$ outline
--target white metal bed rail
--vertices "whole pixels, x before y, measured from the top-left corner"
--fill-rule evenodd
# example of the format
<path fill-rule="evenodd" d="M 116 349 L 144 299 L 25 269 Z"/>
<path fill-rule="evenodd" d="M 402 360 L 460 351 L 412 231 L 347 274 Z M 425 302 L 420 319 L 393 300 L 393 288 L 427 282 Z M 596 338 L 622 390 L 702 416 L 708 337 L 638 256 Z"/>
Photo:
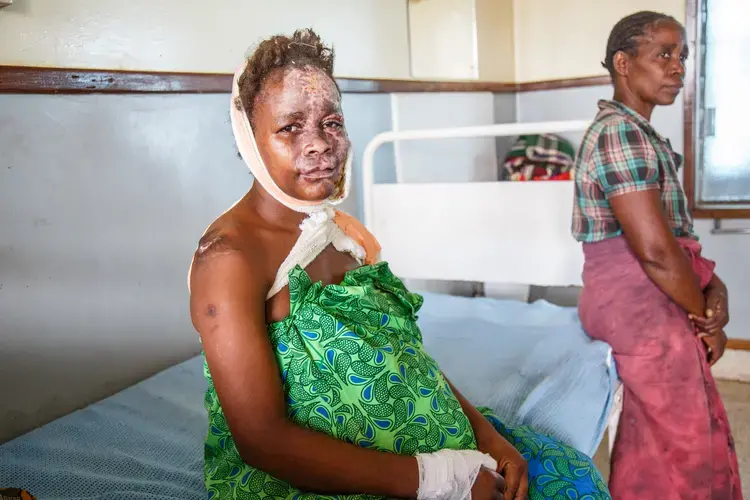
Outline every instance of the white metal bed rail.
<path fill-rule="evenodd" d="M 372 230 L 373 201 L 374 171 L 374 152 L 385 143 L 403 140 L 435 139 L 504 136 L 513 136 L 529 134 L 578 132 L 586 130 L 591 122 L 586 120 L 577 121 L 560 121 L 496 124 L 492 125 L 448 128 L 396 131 L 385 132 L 377 135 L 368 143 L 363 154 L 362 166 L 363 174 L 363 196 L 364 224 Z"/>

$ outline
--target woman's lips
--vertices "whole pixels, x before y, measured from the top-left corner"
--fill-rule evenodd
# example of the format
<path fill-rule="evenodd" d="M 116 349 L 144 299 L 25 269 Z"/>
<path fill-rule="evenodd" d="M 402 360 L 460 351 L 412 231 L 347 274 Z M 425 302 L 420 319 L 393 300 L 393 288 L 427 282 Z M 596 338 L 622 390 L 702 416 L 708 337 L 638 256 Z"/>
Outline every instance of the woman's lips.
<path fill-rule="evenodd" d="M 299 176 L 306 180 L 319 180 L 328 179 L 334 177 L 338 175 L 340 169 L 337 167 L 326 167 L 324 168 L 318 168 L 310 170 L 306 172 L 300 172 Z"/>

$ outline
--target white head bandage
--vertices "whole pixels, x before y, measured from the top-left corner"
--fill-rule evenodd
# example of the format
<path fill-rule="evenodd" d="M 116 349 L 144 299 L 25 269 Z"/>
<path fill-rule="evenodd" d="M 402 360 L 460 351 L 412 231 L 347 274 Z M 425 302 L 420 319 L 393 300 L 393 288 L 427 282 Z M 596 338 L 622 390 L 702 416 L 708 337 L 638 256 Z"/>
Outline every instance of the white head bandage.
<path fill-rule="evenodd" d="M 239 99 L 239 87 L 238 82 L 246 67 L 247 62 L 238 69 L 233 78 L 232 97 L 230 107 L 231 120 L 234 137 L 240 154 L 256 180 L 269 194 L 286 207 L 298 212 L 311 213 L 323 210 L 328 207 L 340 204 L 348 196 L 351 177 L 351 167 L 353 155 L 350 147 L 343 171 L 341 180 L 332 195 L 328 199 L 319 201 L 309 201 L 296 199 L 286 193 L 275 183 L 267 169 L 258 150 L 248 114 L 241 106 L 238 110 L 237 103 Z"/>

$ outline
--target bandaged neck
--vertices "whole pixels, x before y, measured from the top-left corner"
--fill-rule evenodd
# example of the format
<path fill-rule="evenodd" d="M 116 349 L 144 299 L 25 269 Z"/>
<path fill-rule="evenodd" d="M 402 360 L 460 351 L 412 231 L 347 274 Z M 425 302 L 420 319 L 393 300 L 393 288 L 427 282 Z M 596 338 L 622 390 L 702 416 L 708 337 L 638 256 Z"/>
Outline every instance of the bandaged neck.
<path fill-rule="evenodd" d="M 342 180 L 332 195 L 328 199 L 319 201 L 310 201 L 297 199 L 285 193 L 273 180 L 258 150 L 251 124 L 247 113 L 239 103 L 239 78 L 245 72 L 246 63 L 234 74 L 230 112 L 233 134 L 240 154 L 257 182 L 276 200 L 288 208 L 297 212 L 308 213 L 314 213 L 339 204 L 348 196 L 351 174 L 352 152 L 350 148 L 342 174 Z"/>
<path fill-rule="evenodd" d="M 289 254 L 278 269 L 275 280 L 266 297 L 267 300 L 274 296 L 289 283 L 288 276 L 291 270 L 298 265 L 304 269 L 331 244 L 339 252 L 350 254 L 360 266 L 365 263 L 367 252 L 364 246 L 356 241 L 341 228 L 336 220 L 336 215 L 333 209 L 328 208 L 311 214 L 300 224 L 301 234 Z"/>

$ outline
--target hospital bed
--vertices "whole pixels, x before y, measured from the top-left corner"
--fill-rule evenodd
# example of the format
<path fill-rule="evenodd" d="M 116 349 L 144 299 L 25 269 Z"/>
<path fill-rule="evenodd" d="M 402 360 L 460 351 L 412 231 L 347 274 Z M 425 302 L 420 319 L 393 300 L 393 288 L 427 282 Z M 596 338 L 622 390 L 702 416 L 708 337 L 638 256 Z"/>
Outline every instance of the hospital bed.
<path fill-rule="evenodd" d="M 395 273 L 405 279 L 470 281 L 550 286 L 578 285 L 582 263 L 581 249 L 568 235 L 573 184 L 564 181 L 519 183 L 499 182 L 443 184 L 374 184 L 373 179 L 373 155 L 378 146 L 393 140 L 583 130 L 587 124 L 580 122 L 515 124 L 432 131 L 391 132 L 377 136 L 368 146 L 363 159 L 365 223 L 376 234 Z M 481 297 L 460 297 L 424 291 L 425 303 L 418 316 L 426 347 L 450 379 L 474 404 L 488 406 L 510 425 L 527 424 L 563 440 L 592 456 L 599 446 L 608 425 L 616 427 L 617 377 L 609 346 L 589 339 L 581 328 L 575 308 L 558 307 L 544 301 L 528 302 Z M 203 440 L 209 424 L 202 400 L 206 386 L 199 355 L 109 397 L 0 446 L 0 486 L 26 489 L 41 500 L 76 499 L 138 500 L 207 498 L 202 484 Z"/>

